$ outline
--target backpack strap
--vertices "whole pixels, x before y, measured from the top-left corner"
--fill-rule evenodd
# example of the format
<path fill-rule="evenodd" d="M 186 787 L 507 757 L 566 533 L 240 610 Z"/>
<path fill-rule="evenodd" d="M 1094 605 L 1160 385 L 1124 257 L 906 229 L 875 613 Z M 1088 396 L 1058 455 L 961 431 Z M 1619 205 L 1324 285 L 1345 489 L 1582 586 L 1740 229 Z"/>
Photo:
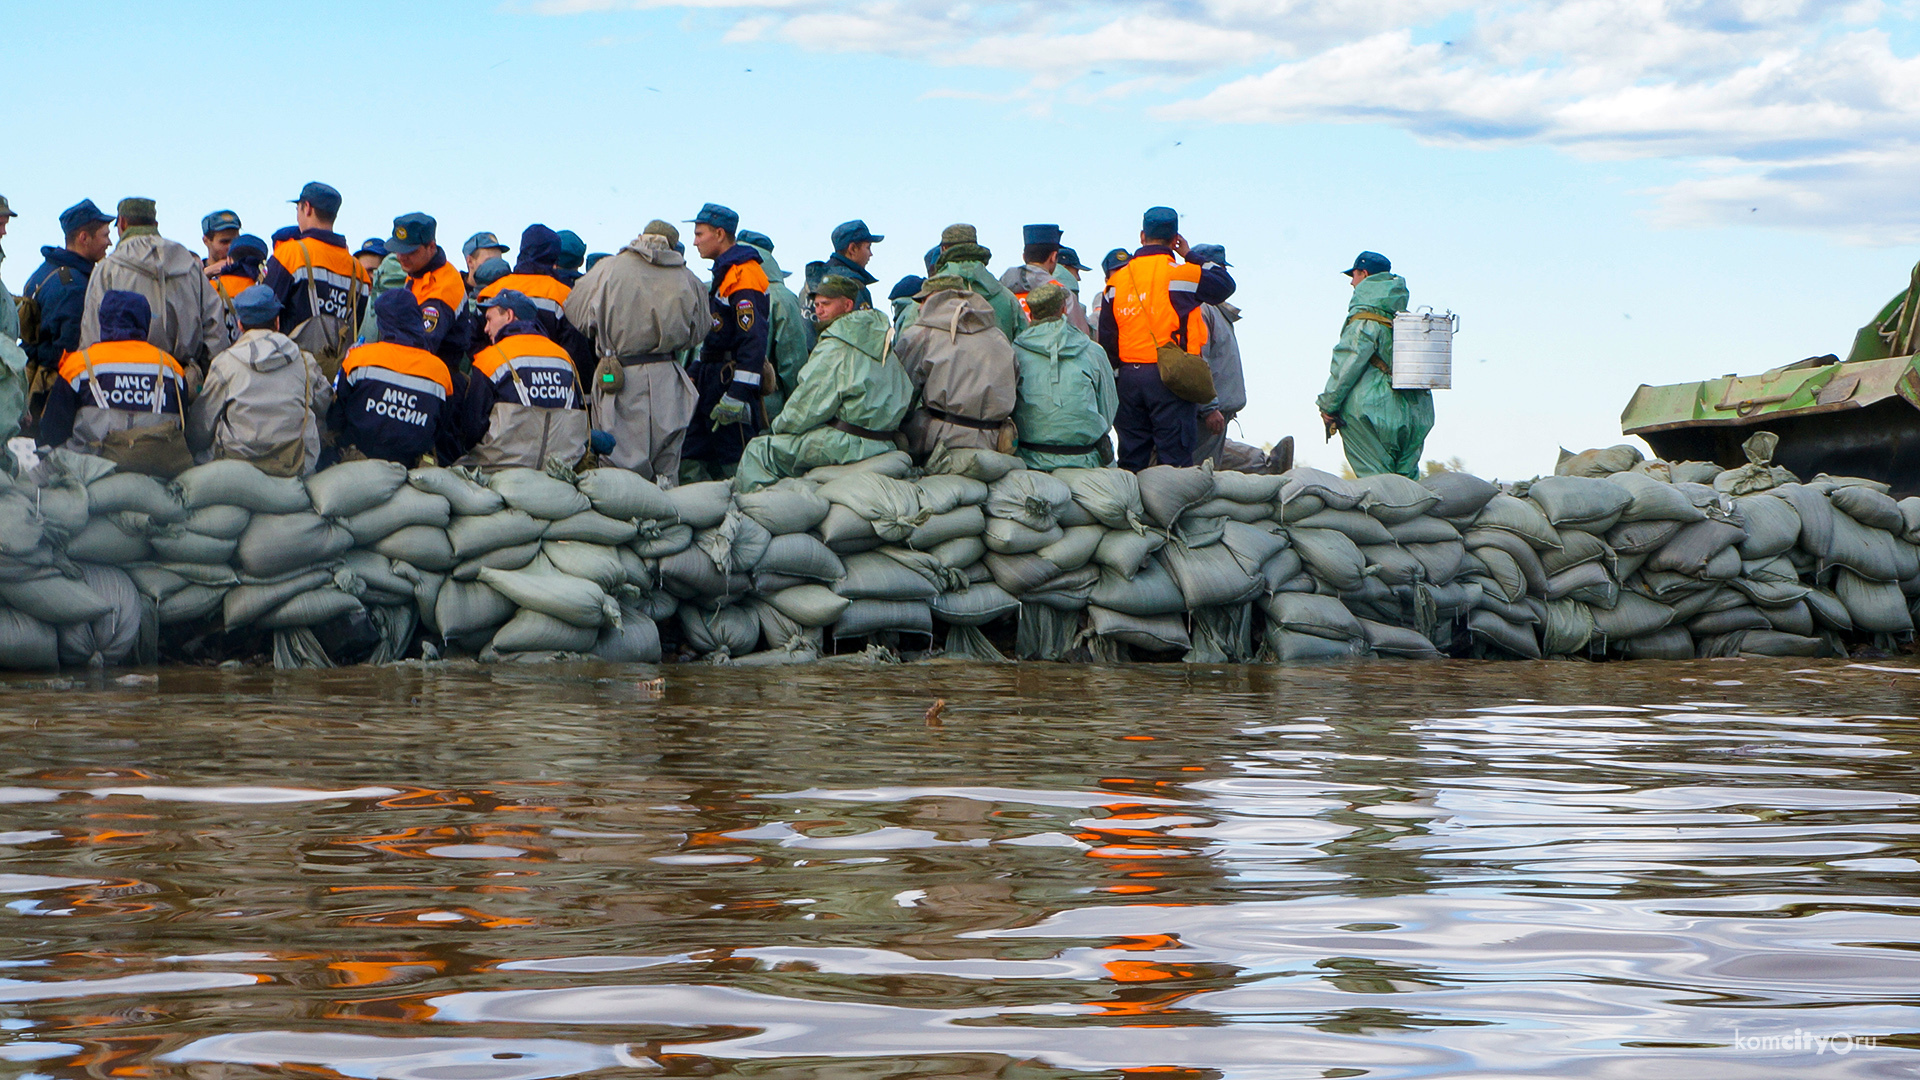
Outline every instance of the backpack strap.
<path fill-rule="evenodd" d="M 81 351 L 88 375 L 89 386 L 97 408 L 105 410 L 110 408 L 100 387 L 97 375 L 90 354 L 90 347 L 83 347 Z"/>

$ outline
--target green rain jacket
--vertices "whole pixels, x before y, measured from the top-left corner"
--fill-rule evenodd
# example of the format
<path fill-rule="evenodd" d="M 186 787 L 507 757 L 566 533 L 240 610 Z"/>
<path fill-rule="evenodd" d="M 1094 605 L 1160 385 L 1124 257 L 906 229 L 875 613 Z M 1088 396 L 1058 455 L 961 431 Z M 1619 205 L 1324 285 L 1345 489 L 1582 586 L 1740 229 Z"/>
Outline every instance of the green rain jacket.
<path fill-rule="evenodd" d="M 18 434 L 18 419 L 26 412 L 28 399 L 26 369 L 29 359 L 18 343 L 20 332 L 16 302 L 4 284 L 0 282 L 0 443 Z M 5 455 L 5 462 L 0 464 L 0 471 L 13 472 L 11 455 Z M 4 262 L 4 251 L 0 249 L 0 262 Z"/>
<path fill-rule="evenodd" d="M 1016 296 L 980 262 L 949 261 L 940 263 L 933 276 L 956 276 L 967 281 L 971 290 L 986 299 L 994 309 L 997 325 L 1010 342 L 1028 325 L 1028 319 Z M 903 330 L 917 321 L 918 314 L 917 307 L 909 317 L 898 321 L 897 330 Z"/>
<path fill-rule="evenodd" d="M 886 314 L 867 308 L 836 319 L 819 336 L 818 343 L 770 433 L 750 441 L 735 477 L 736 491 L 749 491 L 820 466 L 854 463 L 895 449 L 893 442 L 869 439 L 829 426 L 835 420 L 878 432 L 896 432 L 912 404 L 914 389 L 906 371 L 887 349 L 890 325 Z"/>
<path fill-rule="evenodd" d="M 380 341 L 377 321 L 373 307 L 373 301 L 386 292 L 396 288 L 407 288 L 408 275 L 396 256 L 388 255 L 374 271 L 366 311 L 360 327 L 359 342 L 363 344 Z"/>
<path fill-rule="evenodd" d="M 1431 391 L 1396 391 L 1392 387 L 1393 334 L 1390 321 L 1395 314 L 1407 310 L 1409 295 L 1404 279 L 1391 273 L 1373 274 L 1354 288 L 1347 321 L 1332 356 L 1330 377 L 1316 404 L 1321 412 L 1334 416 L 1340 421 L 1343 446 L 1356 477 L 1394 473 L 1417 479 L 1425 439 L 1435 423 Z M 1366 316 L 1390 320 L 1385 325 Z"/>
<path fill-rule="evenodd" d="M 769 421 L 776 419 L 799 384 L 811 348 L 810 333 L 813 324 L 806 319 L 800 299 L 785 283 L 785 275 L 771 252 L 754 245 L 746 245 L 761 255 L 763 267 L 769 279 L 768 297 L 771 315 L 769 349 L 779 383 L 776 393 L 763 395 L 763 404 Z"/>
<path fill-rule="evenodd" d="M 1117 413 L 1118 397 L 1111 363 L 1103 348 L 1061 318 L 1030 325 L 1014 342 L 1018 373 L 1018 401 L 1013 416 L 1019 435 L 1018 455 L 1034 469 L 1090 468 L 1102 465 L 1098 451 L 1070 454 L 1030 449 L 1029 443 L 1069 446 L 1096 445 L 1107 437 Z"/>

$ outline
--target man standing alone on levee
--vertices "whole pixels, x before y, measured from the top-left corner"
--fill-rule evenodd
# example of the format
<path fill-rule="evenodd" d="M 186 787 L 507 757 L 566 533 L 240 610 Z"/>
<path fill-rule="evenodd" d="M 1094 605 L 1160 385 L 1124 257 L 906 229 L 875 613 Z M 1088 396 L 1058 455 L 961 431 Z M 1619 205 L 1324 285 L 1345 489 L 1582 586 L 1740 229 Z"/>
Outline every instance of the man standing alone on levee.
<path fill-rule="evenodd" d="M 1429 390 L 1395 390 L 1392 385 L 1393 316 L 1408 309 L 1408 290 L 1404 279 L 1391 272 L 1390 260 L 1375 252 L 1362 252 L 1345 273 L 1354 287 L 1348 318 L 1332 356 L 1330 377 L 1316 404 L 1329 435 L 1338 430 L 1350 468 L 1357 477 L 1394 473 L 1417 479 L 1426 437 L 1434 423 L 1432 395 Z"/>

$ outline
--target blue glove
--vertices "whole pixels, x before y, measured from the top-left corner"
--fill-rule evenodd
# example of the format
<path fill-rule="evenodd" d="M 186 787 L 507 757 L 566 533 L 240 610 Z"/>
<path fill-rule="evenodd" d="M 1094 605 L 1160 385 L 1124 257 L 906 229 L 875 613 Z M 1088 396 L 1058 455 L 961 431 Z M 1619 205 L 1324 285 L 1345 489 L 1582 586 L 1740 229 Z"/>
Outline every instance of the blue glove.
<path fill-rule="evenodd" d="M 744 422 L 748 414 L 748 405 L 727 394 L 716 404 L 710 413 L 710 420 L 713 427 L 719 428 Z"/>

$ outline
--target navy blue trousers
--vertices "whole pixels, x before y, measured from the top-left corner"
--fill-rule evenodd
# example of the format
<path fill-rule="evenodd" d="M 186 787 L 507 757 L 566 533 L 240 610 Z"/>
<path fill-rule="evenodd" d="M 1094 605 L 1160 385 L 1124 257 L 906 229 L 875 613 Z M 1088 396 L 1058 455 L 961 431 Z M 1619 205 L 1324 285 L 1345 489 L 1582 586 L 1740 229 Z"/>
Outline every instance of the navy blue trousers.
<path fill-rule="evenodd" d="M 1127 470 L 1137 472 L 1147 468 L 1157 453 L 1158 464 L 1182 467 L 1191 466 L 1198 439 L 1198 422 L 1195 406 L 1173 394 L 1163 383 L 1156 365 L 1123 363 L 1116 375 L 1119 405 L 1115 426 L 1119 441 L 1118 464 Z"/>

